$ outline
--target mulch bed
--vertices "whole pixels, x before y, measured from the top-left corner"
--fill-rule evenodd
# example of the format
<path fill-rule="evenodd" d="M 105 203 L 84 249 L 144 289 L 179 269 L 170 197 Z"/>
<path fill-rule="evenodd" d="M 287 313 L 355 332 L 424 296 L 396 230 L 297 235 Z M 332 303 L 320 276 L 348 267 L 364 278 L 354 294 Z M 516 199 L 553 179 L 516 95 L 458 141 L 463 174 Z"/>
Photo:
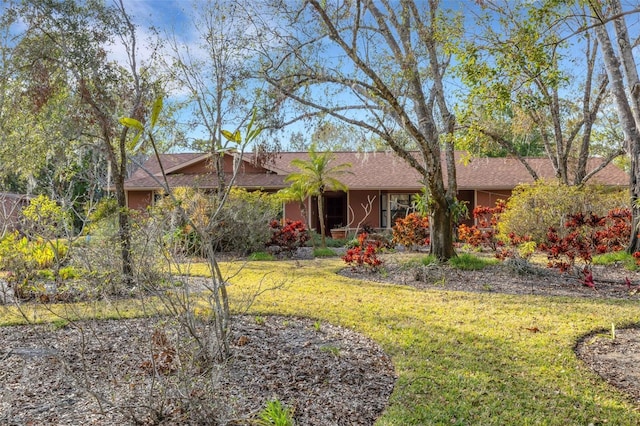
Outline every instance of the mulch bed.
<path fill-rule="evenodd" d="M 191 424 L 250 424 L 268 400 L 276 398 L 293 410 L 298 425 L 371 425 L 384 409 L 395 382 L 394 368 L 390 360 L 375 343 L 352 331 L 327 324 L 319 324 L 307 319 L 274 317 L 256 318 L 245 316 L 234 318 L 233 358 L 209 370 L 201 369 L 194 360 L 171 358 L 171 348 L 179 353 L 184 343 L 169 322 L 159 319 L 78 322 L 58 330 L 49 326 L 0 328 L 0 425 L 40 425 Z M 153 375 L 152 352 L 159 373 Z"/>
<path fill-rule="evenodd" d="M 595 289 L 584 285 L 584 275 L 580 268 L 564 273 L 519 260 L 510 260 L 478 270 L 463 271 L 446 265 L 406 266 L 406 258 L 399 254 L 383 255 L 384 265 L 381 273 L 373 273 L 365 269 L 345 268 L 338 273 L 344 276 L 411 286 L 420 289 L 428 289 L 475 292 L 531 295 L 640 300 L 640 272 L 629 271 L 618 265 L 606 266 L 592 266 Z M 630 290 L 626 283 L 627 277 L 632 286 Z"/>
<path fill-rule="evenodd" d="M 575 349 L 578 356 L 606 381 L 626 394 L 634 403 L 640 407 L 640 328 L 633 327 L 615 331 L 615 337 L 608 331 L 596 332 L 585 337 L 577 344 Z"/>

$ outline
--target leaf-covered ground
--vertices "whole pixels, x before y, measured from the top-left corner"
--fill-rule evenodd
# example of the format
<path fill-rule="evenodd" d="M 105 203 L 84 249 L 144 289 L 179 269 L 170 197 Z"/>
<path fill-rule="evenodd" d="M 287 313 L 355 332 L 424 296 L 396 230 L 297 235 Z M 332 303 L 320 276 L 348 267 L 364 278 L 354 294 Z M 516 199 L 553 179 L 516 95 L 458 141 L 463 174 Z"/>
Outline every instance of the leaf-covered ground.
<path fill-rule="evenodd" d="M 382 412 L 395 383 L 394 370 L 390 360 L 375 343 L 352 331 L 306 319 L 274 317 L 243 317 L 234 318 L 233 358 L 211 370 L 198 368 L 199 364 L 185 355 L 185 341 L 167 319 L 151 319 L 84 321 L 57 328 L 47 325 L 32 327 L 0 327 L 0 357 L 3 367 L 0 373 L 0 425 L 73 425 L 158 424 L 167 425 L 190 424 L 250 424 L 268 400 L 276 398 L 292 410 L 299 425 L 371 425 Z"/>

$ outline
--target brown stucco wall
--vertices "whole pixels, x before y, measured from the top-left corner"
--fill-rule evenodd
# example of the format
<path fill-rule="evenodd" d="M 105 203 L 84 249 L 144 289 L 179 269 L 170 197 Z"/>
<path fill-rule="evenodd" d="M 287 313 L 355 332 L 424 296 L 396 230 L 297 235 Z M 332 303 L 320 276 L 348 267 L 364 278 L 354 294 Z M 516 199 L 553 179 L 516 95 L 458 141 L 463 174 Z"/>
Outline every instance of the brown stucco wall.
<path fill-rule="evenodd" d="M 486 191 L 478 190 L 476 193 L 476 206 L 494 206 L 499 199 L 506 200 L 511 196 L 511 190 L 502 190 Z"/>
<path fill-rule="evenodd" d="M 210 172 L 213 170 L 210 165 L 209 161 L 208 159 L 193 164 L 186 167 L 180 169 L 178 173 L 185 174 L 201 174 Z"/>
<path fill-rule="evenodd" d="M 498 200 L 507 200 L 511 196 L 512 190 L 496 190 L 494 191 L 476 191 L 476 203 L 475 207 L 479 206 L 490 207 L 494 207 Z M 474 220 L 473 224 L 478 225 L 478 220 Z M 473 212 L 470 210 L 470 214 Z"/>
<path fill-rule="evenodd" d="M 306 223 L 303 218 L 300 210 L 299 203 L 295 202 L 290 202 L 284 204 L 283 218 L 290 219 L 294 221 L 301 220 Z"/>
<path fill-rule="evenodd" d="M 355 190 L 353 191 L 349 191 L 348 202 L 351 207 L 352 211 L 349 211 L 349 216 L 350 228 L 354 228 L 364 219 L 366 214 L 363 205 L 368 207 L 369 204 L 367 196 L 374 200 L 371 205 L 372 209 L 370 214 L 362 224 L 367 224 L 375 228 L 380 227 L 380 200 L 379 191 L 375 190 Z M 350 217 L 352 213 L 354 217 Z"/>
<path fill-rule="evenodd" d="M 457 198 L 460 202 L 464 202 L 468 209 L 468 218 L 464 218 L 459 222 L 471 227 L 474 223 L 473 215 L 472 213 L 475 206 L 475 191 L 471 190 L 462 190 L 457 192 Z"/>
<path fill-rule="evenodd" d="M 140 210 L 144 210 L 151 205 L 153 197 L 152 191 L 147 190 L 145 191 L 128 191 L 127 195 L 128 203 L 128 207 L 131 209 Z"/>
<path fill-rule="evenodd" d="M 262 173 L 266 173 L 266 169 L 259 167 L 245 161 L 243 161 L 240 166 L 239 172 L 249 174 Z M 225 173 L 233 173 L 233 165 L 234 157 L 230 155 L 225 155 L 224 160 L 224 169 Z"/>
<path fill-rule="evenodd" d="M 185 174 L 200 174 L 213 172 L 213 168 L 209 159 L 206 159 L 180 169 L 178 173 Z M 249 174 L 256 173 L 265 173 L 266 169 L 254 165 L 243 161 L 240 167 L 240 172 Z M 224 167 L 225 173 L 233 173 L 233 163 L 234 157 L 230 155 L 224 155 Z"/>

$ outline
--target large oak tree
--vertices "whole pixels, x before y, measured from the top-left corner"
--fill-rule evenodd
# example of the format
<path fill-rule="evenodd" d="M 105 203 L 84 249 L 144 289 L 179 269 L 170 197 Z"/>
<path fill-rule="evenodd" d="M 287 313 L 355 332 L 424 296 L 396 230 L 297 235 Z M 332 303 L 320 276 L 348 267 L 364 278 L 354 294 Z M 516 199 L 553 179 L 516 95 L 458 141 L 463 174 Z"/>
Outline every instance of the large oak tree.
<path fill-rule="evenodd" d="M 262 75 L 274 89 L 273 96 L 283 111 L 291 112 L 289 106 L 296 106 L 296 113 L 282 118 L 282 123 L 315 115 L 333 118 L 365 130 L 378 137 L 411 167 L 419 172 L 429 193 L 432 223 L 431 253 L 443 260 L 454 256 L 452 228 L 456 206 L 456 185 L 452 136 L 456 119 L 449 109 L 445 82 L 451 58 L 449 44 L 459 36 L 459 22 L 449 18 L 437 0 L 422 1 L 402 0 L 396 2 L 365 0 L 328 2 L 317 0 L 310 0 L 295 6 L 290 2 L 274 1 L 273 16 L 263 7 L 258 13 L 267 23 L 273 37 L 263 48 L 264 57 Z M 407 150 L 404 140 L 396 138 L 399 131 L 412 140 L 418 152 Z M 393 173 L 382 169 L 379 173 Z"/>

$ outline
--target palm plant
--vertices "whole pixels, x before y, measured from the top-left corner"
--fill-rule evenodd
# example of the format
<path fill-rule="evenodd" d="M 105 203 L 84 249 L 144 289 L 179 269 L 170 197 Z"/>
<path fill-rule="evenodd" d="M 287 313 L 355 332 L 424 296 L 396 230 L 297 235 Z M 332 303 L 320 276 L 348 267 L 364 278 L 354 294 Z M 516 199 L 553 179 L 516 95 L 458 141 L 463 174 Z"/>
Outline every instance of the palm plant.
<path fill-rule="evenodd" d="M 296 186 L 308 196 L 317 196 L 318 210 L 320 221 L 321 244 L 324 249 L 326 247 L 325 230 L 324 203 L 324 195 L 327 190 L 338 190 L 347 191 L 347 186 L 340 181 L 338 178 L 348 172 L 347 168 L 351 167 L 351 163 L 344 163 L 334 166 L 332 163 L 335 157 L 333 153 L 327 152 L 316 152 L 314 144 L 309 149 L 309 160 L 295 159 L 290 163 L 300 171 L 290 173 L 285 180 L 292 183 L 292 186 Z"/>

